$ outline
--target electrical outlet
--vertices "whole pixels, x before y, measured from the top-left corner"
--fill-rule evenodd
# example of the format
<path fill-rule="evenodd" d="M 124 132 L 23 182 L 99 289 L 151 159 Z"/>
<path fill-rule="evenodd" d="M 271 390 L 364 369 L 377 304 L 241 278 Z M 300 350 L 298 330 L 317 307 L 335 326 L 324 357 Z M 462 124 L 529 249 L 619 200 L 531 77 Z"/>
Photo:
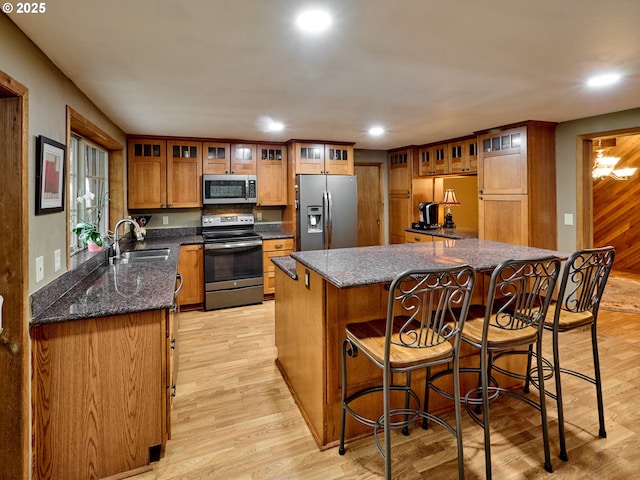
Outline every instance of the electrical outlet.
<path fill-rule="evenodd" d="M 305 269 L 304 276 L 304 284 L 307 289 L 310 289 L 310 274 L 309 270 Z"/>
<path fill-rule="evenodd" d="M 35 258 L 36 274 L 36 279 L 35 277 L 36 284 L 44 279 L 44 258 L 42 256 Z"/>
<path fill-rule="evenodd" d="M 168 215 L 167 217 L 166 215 L 162 217 L 162 221 L 163 225 L 167 225 L 169 224 L 169 220 Z"/>
<path fill-rule="evenodd" d="M 61 268 L 61 250 L 57 248 L 54 252 L 54 271 L 56 272 L 60 270 Z"/>
<path fill-rule="evenodd" d="M 258 221 L 262 221 L 262 212 L 256 212 L 256 220 Z"/>

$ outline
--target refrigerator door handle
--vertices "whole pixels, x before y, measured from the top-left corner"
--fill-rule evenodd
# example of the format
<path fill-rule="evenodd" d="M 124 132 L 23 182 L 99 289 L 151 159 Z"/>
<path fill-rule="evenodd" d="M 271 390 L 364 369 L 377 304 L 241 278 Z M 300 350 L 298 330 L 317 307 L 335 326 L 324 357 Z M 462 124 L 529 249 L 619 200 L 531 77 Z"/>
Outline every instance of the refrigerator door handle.
<path fill-rule="evenodd" d="M 322 193 L 322 199 L 324 206 L 324 229 L 324 243 L 323 248 L 333 248 L 333 202 L 331 198 L 331 192 L 326 191 Z"/>

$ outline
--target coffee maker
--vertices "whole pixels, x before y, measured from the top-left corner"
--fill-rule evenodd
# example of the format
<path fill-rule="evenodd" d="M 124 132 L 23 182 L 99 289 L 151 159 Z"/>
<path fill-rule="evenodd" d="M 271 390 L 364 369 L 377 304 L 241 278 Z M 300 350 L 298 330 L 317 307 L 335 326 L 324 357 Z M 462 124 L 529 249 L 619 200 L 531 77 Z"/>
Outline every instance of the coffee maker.
<path fill-rule="evenodd" d="M 439 220 L 439 210 L 438 208 L 439 204 L 435 202 L 422 202 L 424 203 L 419 203 L 418 208 L 420 212 L 420 220 L 418 224 L 415 228 L 423 229 L 425 230 L 432 229 L 436 229 L 440 227 Z"/>

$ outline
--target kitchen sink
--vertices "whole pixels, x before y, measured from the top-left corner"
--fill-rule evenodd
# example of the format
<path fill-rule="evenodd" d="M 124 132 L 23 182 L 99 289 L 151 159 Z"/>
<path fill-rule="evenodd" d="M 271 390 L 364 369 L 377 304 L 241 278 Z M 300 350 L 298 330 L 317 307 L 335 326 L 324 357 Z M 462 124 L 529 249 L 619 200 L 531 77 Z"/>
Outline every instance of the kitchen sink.
<path fill-rule="evenodd" d="M 169 248 L 160 248 L 156 249 L 134 250 L 122 252 L 119 259 L 111 258 L 111 263 L 141 263 L 162 261 L 166 261 L 168 258 L 170 250 Z"/>

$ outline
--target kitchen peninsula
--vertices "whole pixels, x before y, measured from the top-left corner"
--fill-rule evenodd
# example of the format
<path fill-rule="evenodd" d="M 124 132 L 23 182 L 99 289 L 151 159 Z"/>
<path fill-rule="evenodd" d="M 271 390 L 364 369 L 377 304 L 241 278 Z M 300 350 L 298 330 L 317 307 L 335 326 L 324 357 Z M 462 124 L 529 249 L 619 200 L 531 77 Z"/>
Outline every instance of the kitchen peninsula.
<path fill-rule="evenodd" d="M 493 268 L 506 259 L 529 259 L 553 256 L 565 259 L 568 255 L 562 252 L 475 239 L 460 239 L 451 241 L 298 252 L 272 261 L 276 264 L 275 325 L 275 341 L 278 352 L 277 363 L 319 447 L 323 449 L 338 445 L 341 408 L 341 351 L 345 327 L 349 323 L 386 317 L 388 286 L 395 276 L 408 269 L 425 269 L 464 264 L 471 264 L 478 273 L 473 303 L 483 303 L 488 285 L 488 276 Z M 381 383 L 380 370 L 360 356 L 349 362 L 349 392 Z M 367 417 L 377 417 L 382 410 L 381 397 L 369 398 L 362 397 L 354 407 Z M 347 437 L 351 439 L 370 434 L 371 429 L 347 417 Z M 461 366 L 478 366 L 477 352 L 465 345 L 461 353 Z M 435 397 L 431 403 L 432 410 L 449 408 L 449 400 Z M 462 377 L 462 389 L 477 385 L 477 376 Z M 414 386 L 417 392 L 424 388 L 424 375 L 414 374 Z M 499 377 L 501 385 L 513 385 L 514 379 Z M 519 358 L 509 362 L 522 362 Z"/>

